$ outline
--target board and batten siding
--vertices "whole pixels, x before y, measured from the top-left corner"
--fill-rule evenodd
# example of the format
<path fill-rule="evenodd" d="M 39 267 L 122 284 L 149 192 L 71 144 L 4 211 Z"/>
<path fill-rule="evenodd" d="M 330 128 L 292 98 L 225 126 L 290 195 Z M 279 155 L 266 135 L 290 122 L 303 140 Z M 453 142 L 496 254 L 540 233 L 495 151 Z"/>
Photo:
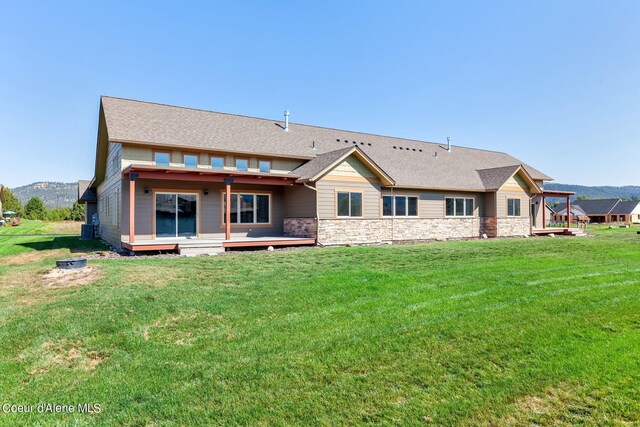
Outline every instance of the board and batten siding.
<path fill-rule="evenodd" d="M 320 179 L 316 183 L 318 202 L 318 216 L 322 219 L 330 219 L 337 218 L 337 193 L 341 191 L 350 192 L 358 192 L 362 193 L 363 203 L 362 218 L 379 218 L 381 214 L 381 204 L 380 191 L 381 187 L 374 173 L 367 168 L 363 163 L 353 156 L 349 156 L 331 169 Z"/>
<path fill-rule="evenodd" d="M 211 157 L 222 157 L 225 159 L 224 164 L 224 170 L 235 171 L 235 158 L 246 159 L 249 161 L 249 172 L 258 172 L 259 160 L 267 160 L 271 161 L 271 173 L 288 173 L 300 166 L 304 162 L 300 160 L 281 158 L 271 158 L 266 156 L 232 155 L 227 153 L 205 152 L 194 150 L 178 150 L 171 148 L 166 148 L 158 147 L 154 149 L 149 147 L 144 147 L 128 144 L 123 145 L 122 162 L 122 166 L 125 168 L 133 164 L 142 165 L 154 165 L 154 151 L 171 152 L 171 157 L 170 166 L 175 167 L 184 167 L 183 158 L 184 154 L 198 154 L 198 168 L 205 169 L 211 169 L 210 160 Z"/>
<path fill-rule="evenodd" d="M 121 169 L 122 149 L 121 144 L 110 142 L 108 148 L 105 180 L 98 186 L 97 191 L 99 223 L 99 233 L 102 239 L 113 246 L 120 247 L 120 229 L 122 218 L 122 178 Z"/>
<path fill-rule="evenodd" d="M 520 199 L 520 217 L 530 217 L 531 215 L 529 186 L 518 175 L 514 175 L 513 177 L 506 181 L 496 194 L 497 217 L 499 218 L 508 217 L 508 199 Z"/>

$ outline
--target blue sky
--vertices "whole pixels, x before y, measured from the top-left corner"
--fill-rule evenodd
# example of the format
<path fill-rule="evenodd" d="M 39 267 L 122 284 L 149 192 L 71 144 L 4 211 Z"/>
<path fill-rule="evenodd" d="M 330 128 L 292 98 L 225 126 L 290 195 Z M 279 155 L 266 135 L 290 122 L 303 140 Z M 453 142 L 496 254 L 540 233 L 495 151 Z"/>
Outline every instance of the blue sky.
<path fill-rule="evenodd" d="M 639 148 L 640 130 L 640 1 L 367 2 L 129 2 L 0 2 L 0 182 L 12 187 L 42 180 L 72 181 L 93 176 L 99 95 L 109 95 L 263 117 L 280 118 L 285 107 L 291 111 L 291 121 L 438 142 L 450 135 L 454 144 L 508 152 L 556 178 L 556 182 L 590 185 L 640 185 Z"/>

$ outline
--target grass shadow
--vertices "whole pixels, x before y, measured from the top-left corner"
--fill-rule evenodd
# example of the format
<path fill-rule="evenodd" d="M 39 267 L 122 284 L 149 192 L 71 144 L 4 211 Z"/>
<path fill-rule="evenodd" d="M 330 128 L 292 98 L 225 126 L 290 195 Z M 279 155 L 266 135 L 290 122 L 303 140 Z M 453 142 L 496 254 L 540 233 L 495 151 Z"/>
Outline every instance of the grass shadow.
<path fill-rule="evenodd" d="M 27 248 L 32 250 L 39 251 L 61 249 L 67 249 L 72 253 L 82 253 L 101 250 L 105 250 L 108 248 L 99 240 L 80 240 L 78 236 L 59 236 L 48 240 L 29 242 L 20 242 L 15 245 Z"/>

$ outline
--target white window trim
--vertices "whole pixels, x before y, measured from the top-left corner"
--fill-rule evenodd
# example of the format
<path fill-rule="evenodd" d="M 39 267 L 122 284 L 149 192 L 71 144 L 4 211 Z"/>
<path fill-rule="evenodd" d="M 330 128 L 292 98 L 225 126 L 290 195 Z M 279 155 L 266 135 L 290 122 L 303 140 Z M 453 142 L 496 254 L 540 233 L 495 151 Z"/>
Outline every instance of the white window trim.
<path fill-rule="evenodd" d="M 363 218 L 364 210 L 364 191 L 340 190 L 336 190 L 335 196 L 335 200 L 336 218 Z M 349 215 L 339 215 L 338 212 L 339 208 L 338 201 L 338 195 L 341 193 L 345 193 L 349 194 Z M 357 216 L 351 215 L 351 193 L 357 193 L 361 195 L 361 215 Z"/>
<path fill-rule="evenodd" d="M 445 197 L 444 209 L 445 211 L 445 218 L 471 218 L 476 217 L 474 213 L 476 208 L 475 197 Z M 464 209 L 465 215 L 455 215 L 456 209 L 456 199 L 464 199 Z M 447 215 L 446 210 L 447 199 L 454 199 L 454 215 Z M 472 211 L 472 215 L 466 215 L 466 204 L 468 200 L 472 200 L 473 207 Z"/>
<path fill-rule="evenodd" d="M 237 202 L 237 206 L 240 207 L 240 201 L 239 199 L 240 195 L 252 195 L 254 198 L 253 214 L 254 222 L 240 222 L 240 212 L 237 212 L 237 222 L 231 222 L 231 225 L 272 225 L 272 219 L 271 215 L 272 211 L 272 199 L 270 193 L 252 192 L 237 192 L 231 191 L 231 196 L 232 198 L 235 194 L 238 199 Z M 268 206 L 268 222 L 257 222 L 257 195 L 263 196 L 267 196 L 269 201 Z M 222 225 L 226 225 L 226 215 L 225 211 L 226 195 L 226 191 L 221 193 L 222 197 L 221 205 L 222 207 Z"/>
<path fill-rule="evenodd" d="M 411 195 L 395 194 L 393 196 L 389 194 L 383 194 L 382 205 L 382 216 L 388 218 L 394 217 L 401 218 L 407 217 L 414 218 L 418 218 L 420 213 L 420 208 L 419 204 L 420 196 Z M 405 215 L 396 215 L 396 197 L 404 197 L 406 200 Z M 384 197 L 392 197 L 392 215 L 384 215 Z M 409 215 L 409 211 L 408 200 L 410 198 L 416 198 L 416 215 Z"/>
<path fill-rule="evenodd" d="M 180 236 L 166 236 L 158 237 L 156 231 L 155 214 L 156 216 L 156 195 L 160 194 L 179 195 L 181 194 L 194 195 L 196 196 L 196 238 L 199 238 L 200 222 L 200 208 L 201 210 L 200 201 L 200 196 L 199 192 L 189 191 L 181 191 L 177 192 L 173 191 L 155 191 L 153 194 L 153 210 L 152 214 L 154 219 L 153 228 L 153 237 L 156 239 L 188 239 L 188 237 Z M 176 213 L 177 216 L 177 210 Z"/>

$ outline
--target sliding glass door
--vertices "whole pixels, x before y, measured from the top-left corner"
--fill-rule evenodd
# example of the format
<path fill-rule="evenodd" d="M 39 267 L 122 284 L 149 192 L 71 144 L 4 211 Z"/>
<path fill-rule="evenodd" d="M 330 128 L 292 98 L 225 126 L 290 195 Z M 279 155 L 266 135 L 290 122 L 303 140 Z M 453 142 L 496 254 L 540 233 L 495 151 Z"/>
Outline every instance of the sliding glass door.
<path fill-rule="evenodd" d="M 171 193 L 157 192 L 155 195 L 155 234 L 157 238 L 168 237 L 193 237 L 197 235 L 197 195 L 186 193 Z"/>

